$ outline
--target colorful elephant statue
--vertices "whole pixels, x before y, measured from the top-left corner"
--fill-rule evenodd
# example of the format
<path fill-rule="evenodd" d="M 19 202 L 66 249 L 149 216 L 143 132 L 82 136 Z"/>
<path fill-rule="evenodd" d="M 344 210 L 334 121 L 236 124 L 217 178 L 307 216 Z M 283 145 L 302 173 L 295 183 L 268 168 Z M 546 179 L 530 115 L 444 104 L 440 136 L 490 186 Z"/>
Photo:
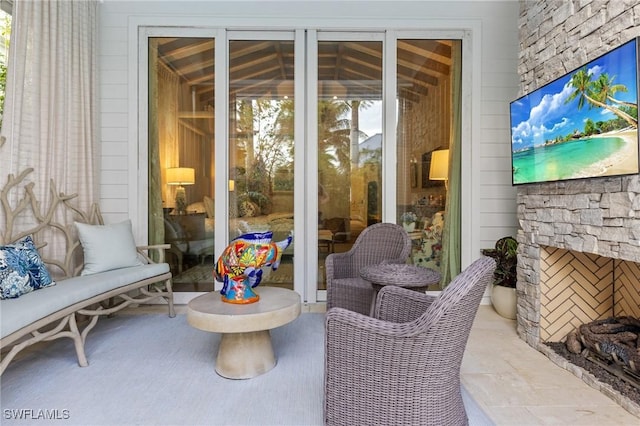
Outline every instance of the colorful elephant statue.
<path fill-rule="evenodd" d="M 260 284 L 263 272 L 261 268 L 270 267 L 274 270 L 278 269 L 283 251 L 292 243 L 292 234 L 284 240 L 277 242 L 272 242 L 272 231 L 257 233 L 249 233 L 241 235 L 230 242 L 217 261 L 214 273 L 216 281 L 224 283 L 221 292 L 222 301 L 237 304 L 247 304 L 259 301 L 259 295 L 254 292 L 253 288 Z"/>

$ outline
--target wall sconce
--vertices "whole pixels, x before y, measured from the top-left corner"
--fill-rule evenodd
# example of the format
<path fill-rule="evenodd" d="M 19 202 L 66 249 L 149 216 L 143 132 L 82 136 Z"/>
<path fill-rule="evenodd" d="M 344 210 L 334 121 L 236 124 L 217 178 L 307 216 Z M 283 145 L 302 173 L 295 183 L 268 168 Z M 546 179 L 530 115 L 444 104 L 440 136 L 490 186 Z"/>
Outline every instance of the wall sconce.
<path fill-rule="evenodd" d="M 418 185 L 418 161 L 413 155 L 410 160 L 410 179 L 411 187 L 415 189 Z"/>
<path fill-rule="evenodd" d="M 193 185 L 195 182 L 195 171 L 193 168 L 179 167 L 174 168 L 166 168 L 167 185 L 177 185 L 175 202 L 177 214 L 185 214 L 186 212 L 187 200 L 184 185 Z"/>
<path fill-rule="evenodd" d="M 228 182 L 228 188 L 229 192 L 234 192 L 235 190 L 235 180 L 231 179 Z"/>
<path fill-rule="evenodd" d="M 445 183 L 445 189 L 449 190 L 448 189 L 449 156 L 449 149 L 443 150 L 437 150 L 432 152 L 429 174 L 429 180 L 443 180 Z"/>

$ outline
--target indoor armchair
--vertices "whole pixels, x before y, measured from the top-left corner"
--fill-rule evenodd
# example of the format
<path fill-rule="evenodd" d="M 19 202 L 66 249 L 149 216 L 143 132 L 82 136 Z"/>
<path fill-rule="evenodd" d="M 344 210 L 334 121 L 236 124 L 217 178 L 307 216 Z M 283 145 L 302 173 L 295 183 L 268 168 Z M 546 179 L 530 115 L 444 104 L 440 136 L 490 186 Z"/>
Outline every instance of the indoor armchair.
<path fill-rule="evenodd" d="M 371 283 L 360 277 L 360 270 L 365 266 L 386 262 L 391 263 L 405 263 L 411 251 L 411 240 L 406 232 L 401 226 L 390 223 L 378 223 L 369 226 L 362 231 L 349 251 L 341 253 L 333 253 L 327 256 L 325 264 L 327 291 L 327 309 L 334 307 L 339 307 L 364 314 L 369 314 L 374 293 Z"/>
<path fill-rule="evenodd" d="M 326 313 L 324 421 L 328 425 L 456 425 L 464 425 L 468 423 L 460 388 L 460 368 L 471 327 L 484 291 L 491 281 L 496 261 L 487 257 L 481 257 L 460 274 L 436 297 L 393 286 L 385 286 L 378 295 L 373 318 L 340 308 L 331 309 Z"/>

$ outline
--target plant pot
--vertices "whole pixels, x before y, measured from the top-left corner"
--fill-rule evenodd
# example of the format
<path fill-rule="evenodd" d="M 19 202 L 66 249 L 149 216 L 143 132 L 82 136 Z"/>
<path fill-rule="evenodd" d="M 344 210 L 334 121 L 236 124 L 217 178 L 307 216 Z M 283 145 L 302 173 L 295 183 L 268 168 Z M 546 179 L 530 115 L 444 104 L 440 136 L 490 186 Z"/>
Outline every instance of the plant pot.
<path fill-rule="evenodd" d="M 505 318 L 515 320 L 516 318 L 516 289 L 514 288 L 497 285 L 492 285 L 491 297 L 492 305 L 498 314 Z"/>
<path fill-rule="evenodd" d="M 415 229 L 415 222 L 411 222 L 409 223 L 403 223 L 403 228 L 408 232 L 413 232 Z"/>

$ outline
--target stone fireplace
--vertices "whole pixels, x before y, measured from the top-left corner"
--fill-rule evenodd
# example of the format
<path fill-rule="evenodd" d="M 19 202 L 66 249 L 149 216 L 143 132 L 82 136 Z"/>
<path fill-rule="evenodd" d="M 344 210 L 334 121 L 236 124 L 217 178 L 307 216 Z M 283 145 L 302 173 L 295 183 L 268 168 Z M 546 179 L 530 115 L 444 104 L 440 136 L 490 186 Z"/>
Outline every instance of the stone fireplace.
<path fill-rule="evenodd" d="M 563 340 L 568 332 L 587 322 L 624 315 L 640 318 L 640 176 L 590 179 L 533 185 L 519 188 L 517 209 L 520 228 L 518 232 L 518 274 L 517 293 L 518 297 L 517 328 L 519 335 L 531 346 L 552 357 L 545 342 Z M 634 403 L 615 399 L 629 410 L 640 417 L 640 406 Z M 589 383 L 597 389 L 598 383 Z"/>
<path fill-rule="evenodd" d="M 611 389 L 599 384 L 590 376 L 550 353 L 544 342 L 561 336 L 580 319 L 593 316 L 616 315 L 638 307 L 640 300 L 638 265 L 640 261 L 640 175 L 626 177 L 589 179 L 522 186 L 517 189 L 518 240 L 519 244 L 517 293 L 518 297 L 517 330 L 523 340 L 613 399 L 640 418 L 640 405 L 617 399 Z M 520 2 L 519 36 L 520 48 L 518 66 L 520 95 L 525 94 L 609 51 L 634 37 L 640 36 L 640 9 L 636 4 L 614 0 L 579 0 L 563 1 L 528 0 Z M 606 278 L 592 285 L 586 276 Z M 589 301 L 586 306 L 574 307 L 582 298 Z M 573 264 L 569 262 L 569 258 L 577 258 Z M 607 279 L 614 276 L 613 285 Z"/>

